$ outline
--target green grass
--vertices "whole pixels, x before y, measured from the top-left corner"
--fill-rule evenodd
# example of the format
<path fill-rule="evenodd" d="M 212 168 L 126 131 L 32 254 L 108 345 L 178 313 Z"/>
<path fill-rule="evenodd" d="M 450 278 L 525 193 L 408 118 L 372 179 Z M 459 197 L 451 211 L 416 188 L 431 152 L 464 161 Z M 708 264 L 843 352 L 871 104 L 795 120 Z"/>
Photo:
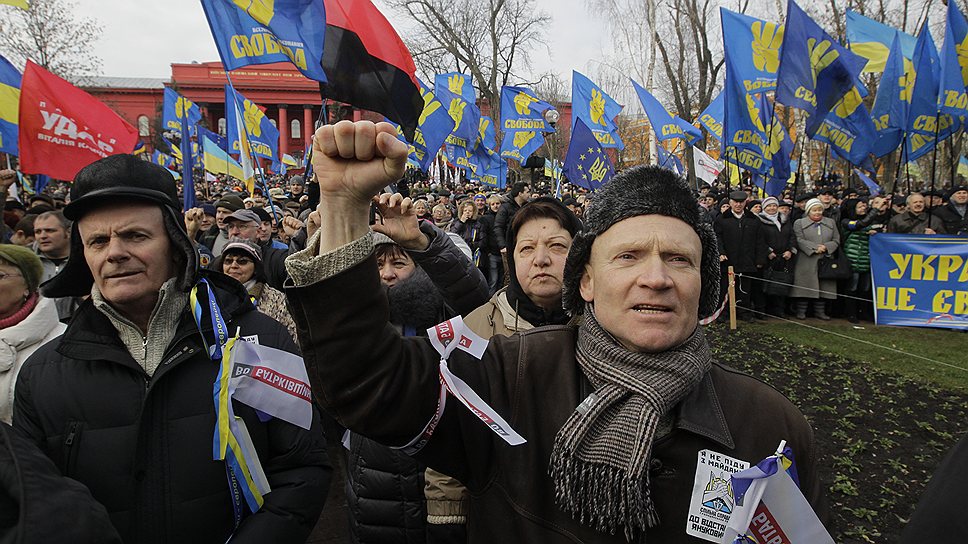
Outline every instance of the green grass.
<path fill-rule="evenodd" d="M 822 322 L 814 319 L 793 323 L 772 319 L 766 322 L 740 323 L 740 328 L 769 334 L 784 341 L 811 347 L 856 361 L 866 362 L 887 371 L 901 374 L 920 381 L 968 392 L 968 334 L 960 332 L 939 329 L 878 326 L 862 322 L 863 330 L 843 321 Z M 905 354 L 913 354 L 945 364 L 938 364 Z M 806 327 L 802 324 L 843 335 L 830 334 Z M 905 352 L 901 353 L 887 348 L 891 348 Z"/>

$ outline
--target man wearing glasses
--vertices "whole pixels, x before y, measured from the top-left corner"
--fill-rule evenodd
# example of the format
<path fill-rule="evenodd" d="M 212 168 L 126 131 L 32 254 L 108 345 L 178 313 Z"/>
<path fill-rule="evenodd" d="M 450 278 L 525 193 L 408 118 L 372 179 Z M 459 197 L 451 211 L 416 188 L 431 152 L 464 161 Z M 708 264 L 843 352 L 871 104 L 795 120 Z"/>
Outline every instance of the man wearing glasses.
<path fill-rule="evenodd" d="M 284 262 L 288 251 L 259 243 L 259 228 L 261 224 L 261 220 L 257 213 L 249 209 L 240 209 L 225 217 L 224 222 L 228 234 L 229 240 L 242 239 L 249 241 L 262 248 L 262 260 L 269 285 L 280 290 L 288 277 Z"/>

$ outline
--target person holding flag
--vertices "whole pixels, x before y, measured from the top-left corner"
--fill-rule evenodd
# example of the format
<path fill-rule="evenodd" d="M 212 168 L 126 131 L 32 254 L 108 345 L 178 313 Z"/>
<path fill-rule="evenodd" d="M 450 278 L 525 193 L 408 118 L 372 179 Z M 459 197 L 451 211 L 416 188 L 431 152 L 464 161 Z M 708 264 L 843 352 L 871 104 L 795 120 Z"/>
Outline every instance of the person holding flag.
<path fill-rule="evenodd" d="M 547 327 L 486 342 L 455 318 L 428 330 L 429 338 L 402 337 L 387 321 L 388 301 L 379 278 L 368 221 L 373 196 L 403 174 L 408 150 L 388 124 L 343 121 L 316 130 L 313 159 L 321 194 L 318 212 L 323 223 L 304 251 L 291 255 L 286 263 L 294 283 L 286 292 L 300 335 L 302 350 L 316 399 L 351 430 L 407 452 L 466 485 L 470 493 L 468 542 L 615 543 L 641 540 L 671 544 L 693 542 L 708 526 L 693 520 L 692 511 L 702 512 L 711 466 L 719 479 L 771 454 L 780 440 L 786 438 L 796 456 L 803 495 L 822 521 L 826 515 L 812 432 L 803 415 L 783 396 L 762 382 L 715 364 L 699 322 L 720 307 L 718 250 L 712 227 L 701 220 L 697 203 L 685 181 L 658 167 L 638 167 L 621 172 L 599 189 L 567 256 L 563 276 L 562 309 L 583 317 L 579 325 Z M 717 487 L 718 499 L 730 499 L 729 490 Z M 376 205 L 390 211 L 382 196 Z"/>
<path fill-rule="evenodd" d="M 265 418 L 252 407 L 231 402 L 216 379 L 232 333 L 264 346 L 299 353 L 284 326 L 254 309 L 242 284 L 221 274 L 200 269 L 198 255 L 183 225 L 175 182 L 167 169 L 124 153 L 97 161 L 79 171 L 70 190 L 71 202 L 63 212 L 73 223 L 71 256 L 60 273 L 41 287 L 45 297 L 91 295 L 78 309 L 63 335 L 37 350 L 19 373 L 12 425 L 47 454 L 62 473 L 84 484 L 106 509 L 123 542 L 305 542 L 322 510 L 331 474 L 319 413 L 310 406 L 310 424 L 301 427 L 278 418 Z M 221 415 L 226 426 L 247 430 L 246 434 L 214 432 Z M 217 411 L 212 392 L 217 391 L 229 411 Z M 238 442 L 219 458 L 222 439 Z"/>

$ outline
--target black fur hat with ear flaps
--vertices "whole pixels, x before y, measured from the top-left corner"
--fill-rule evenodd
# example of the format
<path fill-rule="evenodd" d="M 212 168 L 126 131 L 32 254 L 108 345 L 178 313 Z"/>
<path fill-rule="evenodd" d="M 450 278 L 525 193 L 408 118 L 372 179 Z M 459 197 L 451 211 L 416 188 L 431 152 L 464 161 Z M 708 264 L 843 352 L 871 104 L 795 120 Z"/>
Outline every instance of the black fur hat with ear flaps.
<path fill-rule="evenodd" d="M 662 215 L 679 219 L 691 226 L 698 236 L 702 244 L 701 289 L 698 313 L 700 319 L 712 315 L 719 308 L 720 274 L 719 250 L 712 225 L 702 220 L 698 203 L 685 180 L 674 175 L 671 171 L 655 166 L 641 166 L 624 171 L 613 178 L 601 189 L 594 193 L 590 206 L 585 214 L 583 231 L 575 237 L 565 264 L 563 292 L 563 306 L 571 315 L 582 314 L 585 304 L 580 293 L 580 284 L 595 238 L 617 223 L 627 218 L 644 215 Z"/>
<path fill-rule="evenodd" d="M 84 250 L 78 227 L 78 220 L 94 209 L 109 205 L 135 201 L 157 205 L 161 209 L 165 228 L 177 253 L 175 261 L 185 266 L 179 271 L 179 289 L 188 291 L 198 279 L 199 259 L 197 249 L 188 237 L 181 212 L 176 183 L 172 175 L 163 167 L 129 154 L 107 156 L 81 169 L 76 176 L 70 190 L 71 202 L 64 210 L 64 215 L 74 222 L 72 226 L 70 256 L 62 271 L 42 285 L 42 293 L 48 298 L 89 295 L 93 284 L 93 277 L 84 257 Z"/>

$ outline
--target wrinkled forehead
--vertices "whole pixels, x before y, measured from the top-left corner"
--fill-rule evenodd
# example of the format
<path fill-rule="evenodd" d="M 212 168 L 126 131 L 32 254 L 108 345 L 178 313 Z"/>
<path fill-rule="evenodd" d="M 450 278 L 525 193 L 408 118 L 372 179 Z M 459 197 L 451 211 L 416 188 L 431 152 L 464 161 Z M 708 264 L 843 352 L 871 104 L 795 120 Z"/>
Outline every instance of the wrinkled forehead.
<path fill-rule="evenodd" d="M 702 251 L 702 243 L 699 236 L 692 226 L 679 218 L 658 214 L 649 214 L 630 217 L 617 222 L 596 237 L 592 246 L 593 251 L 598 247 L 604 250 L 612 250 L 626 248 L 647 248 L 663 252 L 670 251 L 690 252 L 699 255 Z"/>

